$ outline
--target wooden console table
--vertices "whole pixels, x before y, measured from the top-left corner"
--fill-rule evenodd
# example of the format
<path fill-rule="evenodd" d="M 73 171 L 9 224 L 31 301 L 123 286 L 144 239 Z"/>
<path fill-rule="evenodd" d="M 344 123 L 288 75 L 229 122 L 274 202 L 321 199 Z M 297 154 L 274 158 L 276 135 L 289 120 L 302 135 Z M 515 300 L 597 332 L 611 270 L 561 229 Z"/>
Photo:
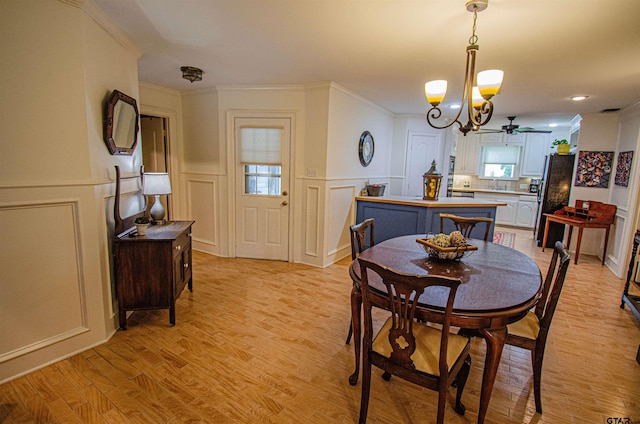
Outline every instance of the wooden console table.
<path fill-rule="evenodd" d="M 587 201 L 577 200 L 575 208 L 566 206 L 552 214 L 545 213 L 546 220 L 544 236 L 542 246 L 542 251 L 544 251 L 547 241 L 550 222 L 555 222 L 560 224 L 569 225 L 569 230 L 567 240 L 565 244 L 567 247 L 570 245 L 573 227 L 579 227 L 574 263 L 577 264 L 579 255 L 582 236 L 584 228 L 601 228 L 606 230 L 602 262 L 603 266 L 605 263 L 610 227 L 613 223 L 617 206 L 595 201 Z"/>
<path fill-rule="evenodd" d="M 119 307 L 119 322 L 121 330 L 126 330 L 126 312 L 133 310 L 156 309 L 169 309 L 169 320 L 171 325 L 175 325 L 175 303 L 187 283 L 190 291 L 192 291 L 192 270 L 191 227 L 195 221 L 171 221 L 165 224 L 149 226 L 145 236 L 135 235 L 135 232 L 127 232 L 115 237 L 113 244 L 114 265 L 116 288 Z"/>
<path fill-rule="evenodd" d="M 138 235 L 134 226 L 135 219 L 145 215 L 145 210 L 124 218 L 120 216 L 120 197 L 121 183 L 119 166 L 115 166 L 116 174 L 116 190 L 114 202 L 114 211 L 113 262 L 119 313 L 119 325 L 122 330 L 126 330 L 126 312 L 134 310 L 155 309 L 169 309 L 169 320 L 171 325 L 175 325 L 175 303 L 186 285 L 192 292 L 192 257 L 191 228 L 195 221 L 170 221 L 165 224 L 153 225 L 148 228 L 144 236 Z"/>

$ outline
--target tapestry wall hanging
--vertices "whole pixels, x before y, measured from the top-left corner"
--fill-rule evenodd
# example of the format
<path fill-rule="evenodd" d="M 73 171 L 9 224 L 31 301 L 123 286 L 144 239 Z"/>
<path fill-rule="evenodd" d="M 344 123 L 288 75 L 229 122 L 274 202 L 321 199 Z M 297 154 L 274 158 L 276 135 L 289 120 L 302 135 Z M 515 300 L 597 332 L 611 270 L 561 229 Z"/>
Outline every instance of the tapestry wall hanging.
<path fill-rule="evenodd" d="M 578 161 L 574 186 L 602 188 L 608 188 L 613 157 L 614 152 L 580 151 L 577 159 Z"/>
<path fill-rule="evenodd" d="M 629 179 L 632 162 L 633 155 L 633 151 L 629 151 L 625 152 L 619 152 L 618 159 L 616 169 L 616 173 L 614 181 L 616 185 L 627 187 Z"/>

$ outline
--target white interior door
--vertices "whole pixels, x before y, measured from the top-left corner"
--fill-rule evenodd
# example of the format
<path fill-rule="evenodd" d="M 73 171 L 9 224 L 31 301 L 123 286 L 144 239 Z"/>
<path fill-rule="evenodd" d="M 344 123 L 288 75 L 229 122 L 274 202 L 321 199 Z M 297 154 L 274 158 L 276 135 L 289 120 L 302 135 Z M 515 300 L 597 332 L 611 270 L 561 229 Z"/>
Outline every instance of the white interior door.
<path fill-rule="evenodd" d="M 442 155 L 442 141 L 440 135 L 421 133 L 409 133 L 409 137 L 407 151 L 407 176 L 404 187 L 404 196 L 423 197 L 423 175 L 430 167 L 433 160 L 435 159 L 437 163 L 437 169 L 442 172 L 444 164 L 438 162 Z"/>
<path fill-rule="evenodd" d="M 235 221 L 236 235 L 236 257 L 242 257 L 288 261 L 289 243 L 289 160 L 291 140 L 291 121 L 287 118 L 238 118 L 234 118 L 234 143 L 236 147 Z"/>

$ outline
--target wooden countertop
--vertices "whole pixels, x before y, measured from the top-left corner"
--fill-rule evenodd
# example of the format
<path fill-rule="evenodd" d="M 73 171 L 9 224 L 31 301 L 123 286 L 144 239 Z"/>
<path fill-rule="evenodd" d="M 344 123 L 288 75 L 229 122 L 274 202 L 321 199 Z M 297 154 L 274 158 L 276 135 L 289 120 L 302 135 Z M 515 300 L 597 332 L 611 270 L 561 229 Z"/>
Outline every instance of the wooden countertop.
<path fill-rule="evenodd" d="M 463 197 L 441 197 L 436 201 L 423 200 L 422 198 L 416 197 L 392 196 L 357 196 L 356 201 L 363 201 L 394 204 L 398 204 L 425 207 L 489 207 L 506 206 L 506 203 L 502 202 Z"/>

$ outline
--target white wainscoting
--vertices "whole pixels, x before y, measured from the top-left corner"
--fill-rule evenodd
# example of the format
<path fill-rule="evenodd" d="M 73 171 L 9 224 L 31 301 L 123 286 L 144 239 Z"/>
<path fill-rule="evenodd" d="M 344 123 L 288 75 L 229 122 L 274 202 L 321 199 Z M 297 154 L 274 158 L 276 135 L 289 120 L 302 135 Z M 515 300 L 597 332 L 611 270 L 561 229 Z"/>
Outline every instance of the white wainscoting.
<path fill-rule="evenodd" d="M 329 188 L 329 195 L 328 199 L 329 203 L 327 209 L 329 212 L 327 234 L 327 256 L 339 255 L 345 249 L 350 250 L 349 228 L 351 224 L 355 220 L 354 201 L 356 193 L 356 185 L 344 185 L 342 186 L 334 186 Z"/>
<path fill-rule="evenodd" d="M 89 330 L 87 320 L 86 288 L 83 279 L 81 241 L 77 199 L 0 206 L 0 227 L 4 230 L 3 239 L 11 241 L 0 246 L 0 261 L 4 263 L 0 286 L 0 297 L 3 301 L 0 311 L 0 363 L 72 337 Z"/>
<path fill-rule="evenodd" d="M 318 257 L 318 251 L 320 224 L 319 210 L 320 200 L 320 186 L 307 186 L 305 195 L 306 201 L 305 228 L 305 234 L 304 238 L 305 246 L 305 254 L 314 257 Z"/>
<path fill-rule="evenodd" d="M 221 206 L 217 204 L 218 194 L 218 186 L 216 181 L 194 178 L 187 178 L 188 206 L 188 214 L 195 222 L 192 233 L 193 247 L 198 250 L 213 254 L 219 254 L 219 239 L 218 224 L 220 220 L 218 214 Z"/>

